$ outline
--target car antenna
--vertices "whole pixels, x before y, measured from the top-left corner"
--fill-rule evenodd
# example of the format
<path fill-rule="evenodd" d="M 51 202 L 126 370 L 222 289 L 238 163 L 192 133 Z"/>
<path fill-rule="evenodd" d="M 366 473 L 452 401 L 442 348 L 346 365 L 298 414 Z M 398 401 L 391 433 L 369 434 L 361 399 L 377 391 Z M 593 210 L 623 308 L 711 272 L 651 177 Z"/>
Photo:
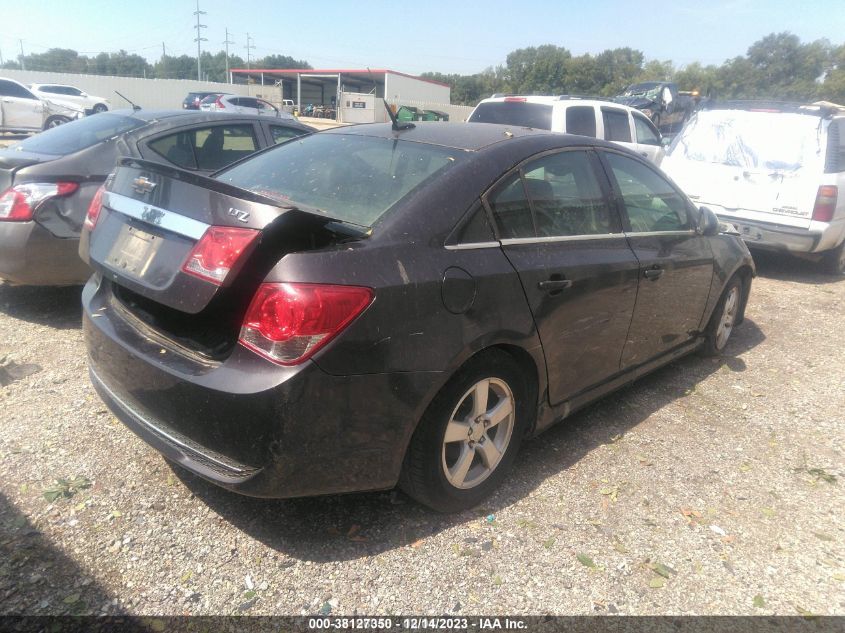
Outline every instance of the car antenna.
<path fill-rule="evenodd" d="M 136 104 L 129 99 L 118 91 L 117 90 L 113 91 L 119 96 L 129 103 L 134 111 L 138 111 L 142 108 Z"/>
<path fill-rule="evenodd" d="M 392 129 L 396 131 L 400 131 L 416 127 L 414 123 L 408 122 L 400 123 L 395 115 L 391 109 L 386 99 L 383 99 L 383 103 L 392 122 Z"/>

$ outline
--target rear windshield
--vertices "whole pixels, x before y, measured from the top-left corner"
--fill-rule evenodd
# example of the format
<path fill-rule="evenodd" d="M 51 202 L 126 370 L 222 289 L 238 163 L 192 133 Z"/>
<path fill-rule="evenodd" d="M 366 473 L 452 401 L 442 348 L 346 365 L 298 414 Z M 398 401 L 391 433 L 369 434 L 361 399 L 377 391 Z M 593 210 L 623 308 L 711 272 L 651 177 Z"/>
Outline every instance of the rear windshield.
<path fill-rule="evenodd" d="M 670 147 L 668 154 L 693 161 L 720 164 L 752 170 L 783 171 L 794 171 L 807 167 L 816 168 L 823 161 L 824 149 L 822 142 L 822 121 L 820 117 L 794 113 L 755 112 L 739 110 L 701 111 L 686 125 Z"/>
<path fill-rule="evenodd" d="M 550 130 L 552 121 L 552 105 L 515 101 L 504 101 L 500 102 L 480 103 L 467 121 L 475 122 L 501 124 Z"/>
<path fill-rule="evenodd" d="M 285 143 L 238 164 L 214 176 L 220 180 L 277 200 L 283 204 L 316 210 L 333 218 L 367 227 L 371 226 L 395 204 L 418 186 L 450 169 L 463 156 L 459 150 L 394 139 L 336 134 L 318 134 Z"/>
<path fill-rule="evenodd" d="M 146 124 L 145 121 L 132 117 L 109 113 L 100 113 L 47 130 L 31 137 L 15 145 L 15 150 L 54 155 L 64 155 L 76 152 L 118 135 Z"/>

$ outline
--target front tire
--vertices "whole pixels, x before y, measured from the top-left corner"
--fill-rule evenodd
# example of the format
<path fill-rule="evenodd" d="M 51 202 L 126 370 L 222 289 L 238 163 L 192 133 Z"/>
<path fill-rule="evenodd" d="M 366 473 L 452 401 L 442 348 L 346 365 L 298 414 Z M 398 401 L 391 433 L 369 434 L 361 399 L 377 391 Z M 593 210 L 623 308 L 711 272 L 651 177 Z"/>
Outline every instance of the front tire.
<path fill-rule="evenodd" d="M 519 448 L 529 422 L 531 407 L 527 401 L 528 385 L 516 362 L 506 352 L 491 350 L 477 354 L 439 392 L 423 416 L 411 440 L 399 484 L 407 494 L 419 502 L 441 512 L 456 512 L 476 506 L 501 483 Z"/>
<path fill-rule="evenodd" d="M 727 344 L 734 329 L 741 310 L 743 293 L 743 284 L 741 279 L 735 275 L 728 283 L 712 315 L 705 332 L 705 341 L 701 351 L 704 356 L 717 356 L 721 355 Z"/>
<path fill-rule="evenodd" d="M 109 109 L 108 108 L 105 104 L 99 103 L 100 104 L 96 104 L 93 108 L 93 112 L 96 113 L 100 113 L 105 112 Z"/>
<path fill-rule="evenodd" d="M 55 115 L 48 118 L 45 123 L 43 129 L 46 130 L 54 128 L 64 124 L 70 122 L 71 119 L 65 116 L 59 115 Z"/>

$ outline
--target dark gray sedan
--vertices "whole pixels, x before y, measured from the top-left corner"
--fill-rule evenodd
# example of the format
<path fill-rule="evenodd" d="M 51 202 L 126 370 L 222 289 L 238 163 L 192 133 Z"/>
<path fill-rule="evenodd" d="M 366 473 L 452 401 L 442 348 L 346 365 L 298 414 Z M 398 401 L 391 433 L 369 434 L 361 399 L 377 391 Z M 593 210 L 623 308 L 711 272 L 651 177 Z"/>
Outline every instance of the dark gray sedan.
<path fill-rule="evenodd" d="M 78 239 L 84 218 L 95 192 L 113 169 L 120 156 L 136 157 L 168 164 L 199 173 L 209 174 L 257 150 L 312 131 L 310 127 L 288 120 L 268 121 L 265 117 L 185 111 L 139 111 L 126 110 L 104 113 L 67 124 L 34 136 L 0 152 L 0 278 L 16 284 L 41 285 L 68 285 L 84 283 L 92 271 L 78 257 Z"/>
<path fill-rule="evenodd" d="M 453 511 L 477 504 L 499 484 L 523 440 L 597 398 L 693 350 L 719 354 L 743 316 L 755 269 L 747 248 L 737 235 L 721 233 L 714 213 L 696 207 L 661 171 L 632 151 L 595 139 L 495 125 L 420 123 L 410 130 L 378 124 L 334 129 L 298 139 L 252 156 L 210 179 L 140 160 L 124 160 L 89 213 L 81 244 L 96 272 L 83 291 L 84 325 L 92 381 L 105 402 L 124 423 L 170 459 L 220 485 L 251 496 L 282 497 L 391 488 L 399 482 L 413 497 L 439 510 Z"/>

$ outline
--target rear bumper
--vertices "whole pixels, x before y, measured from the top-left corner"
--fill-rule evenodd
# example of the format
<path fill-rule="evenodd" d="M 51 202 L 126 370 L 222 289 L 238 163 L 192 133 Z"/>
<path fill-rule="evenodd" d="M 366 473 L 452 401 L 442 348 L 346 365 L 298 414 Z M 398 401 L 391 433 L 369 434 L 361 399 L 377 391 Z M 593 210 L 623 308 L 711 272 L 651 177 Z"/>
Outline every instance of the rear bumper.
<path fill-rule="evenodd" d="M 106 404 L 124 424 L 162 454 L 209 481 L 242 494 L 277 498 L 391 488 L 398 479 L 405 448 L 426 403 L 440 385 L 441 375 L 435 371 L 347 376 L 329 376 L 310 361 L 296 368 L 276 366 L 238 345 L 224 363 L 204 363 L 166 349 L 128 323 L 114 306 L 109 284 L 94 276 L 83 291 L 83 322 L 92 382 Z"/>
<path fill-rule="evenodd" d="M 28 285 L 82 285 L 92 272 L 80 258 L 78 252 L 78 239 L 68 238 L 57 238 L 36 222 L 0 222 L 0 278 L 15 284 Z"/>
<path fill-rule="evenodd" d="M 824 231 L 800 228 L 739 218 L 719 213 L 718 217 L 723 221 L 734 226 L 749 247 L 763 250 L 782 251 L 787 251 L 799 253 L 812 253 L 822 249 L 821 247 L 824 236 Z"/>

